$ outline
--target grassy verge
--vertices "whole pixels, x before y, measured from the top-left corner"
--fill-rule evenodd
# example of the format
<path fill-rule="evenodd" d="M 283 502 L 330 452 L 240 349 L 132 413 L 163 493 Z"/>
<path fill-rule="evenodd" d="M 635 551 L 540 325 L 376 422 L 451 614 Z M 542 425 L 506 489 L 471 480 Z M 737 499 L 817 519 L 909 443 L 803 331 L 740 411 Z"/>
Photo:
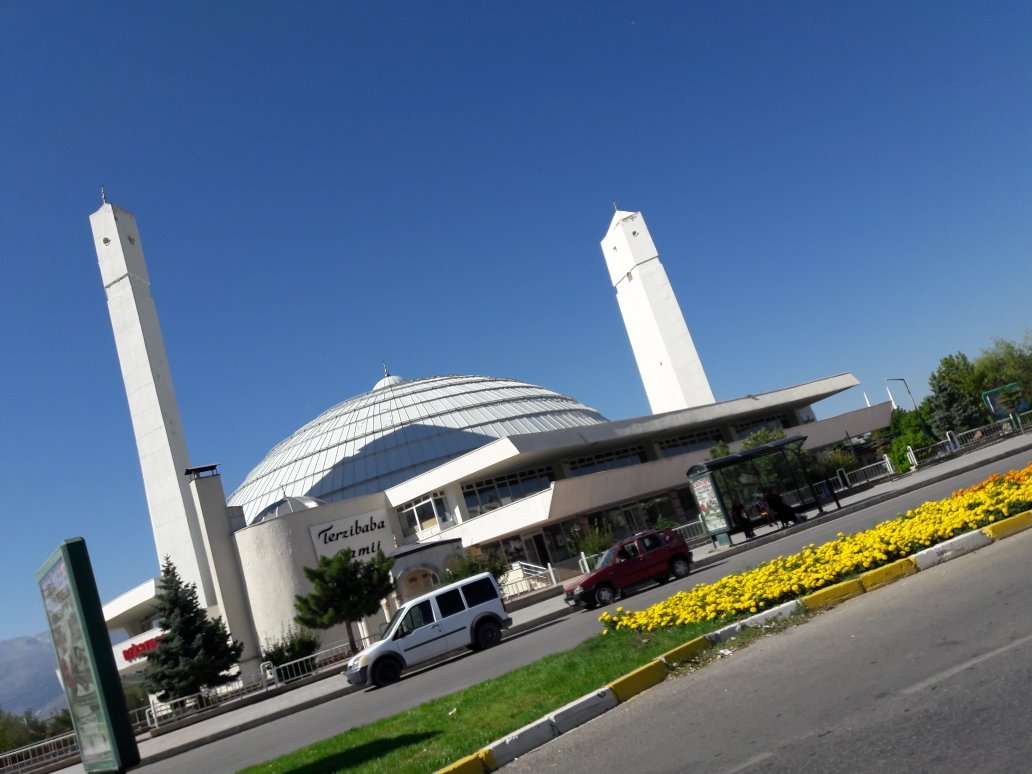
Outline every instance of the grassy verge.
<path fill-rule="evenodd" d="M 466 755 L 629 672 L 670 649 L 718 627 L 712 624 L 699 624 L 643 634 L 635 632 L 612 632 L 589 639 L 572 649 L 399 714 L 350 731 L 244 771 L 254 774 L 270 772 L 392 772 L 432 772 Z M 404 682 L 384 690 L 406 690 Z"/>

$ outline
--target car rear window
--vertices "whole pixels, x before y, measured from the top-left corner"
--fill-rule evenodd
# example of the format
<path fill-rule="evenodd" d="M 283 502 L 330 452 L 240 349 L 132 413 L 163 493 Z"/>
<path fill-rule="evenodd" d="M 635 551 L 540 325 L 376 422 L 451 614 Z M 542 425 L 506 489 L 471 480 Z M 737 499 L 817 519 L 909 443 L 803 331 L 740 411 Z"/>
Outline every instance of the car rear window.
<path fill-rule="evenodd" d="M 490 579 L 485 577 L 465 585 L 461 587 L 462 593 L 468 607 L 472 607 L 498 598 L 498 594 L 494 584 Z"/>

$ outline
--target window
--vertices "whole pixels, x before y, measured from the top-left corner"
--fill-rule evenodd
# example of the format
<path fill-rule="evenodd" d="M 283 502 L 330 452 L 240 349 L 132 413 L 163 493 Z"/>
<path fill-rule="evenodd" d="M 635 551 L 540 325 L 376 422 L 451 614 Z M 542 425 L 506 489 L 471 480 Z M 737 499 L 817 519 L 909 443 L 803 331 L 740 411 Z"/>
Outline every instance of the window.
<path fill-rule="evenodd" d="M 402 533 L 407 537 L 419 532 L 451 521 L 451 515 L 448 510 L 443 492 L 436 492 L 400 506 L 396 509 L 402 529 Z"/>
<path fill-rule="evenodd" d="M 635 445 L 635 447 L 569 460 L 568 463 L 571 476 L 578 476 L 647 462 L 643 447 Z"/>
<path fill-rule="evenodd" d="M 499 598 L 494 584 L 491 579 L 485 577 L 461 587 L 462 593 L 468 607 L 472 607 L 494 599 Z"/>
<path fill-rule="evenodd" d="M 442 619 L 451 616 L 463 611 L 465 608 L 461 595 L 458 589 L 453 589 L 437 596 L 436 599 Z"/>
<path fill-rule="evenodd" d="M 556 478 L 550 468 L 538 468 L 462 485 L 462 490 L 469 518 L 474 518 L 511 502 L 547 489 Z"/>
<path fill-rule="evenodd" d="M 400 625 L 399 630 L 401 636 L 407 636 L 418 629 L 434 622 L 432 607 L 430 601 L 426 600 L 411 608 L 405 616 Z"/>
<path fill-rule="evenodd" d="M 662 457 L 667 458 L 694 451 L 710 448 L 722 439 L 719 429 L 709 429 L 658 441 L 657 446 Z"/>
<path fill-rule="evenodd" d="M 643 537 L 640 542 L 644 551 L 651 551 L 659 548 L 662 544 L 662 540 L 659 535 L 652 534 Z"/>

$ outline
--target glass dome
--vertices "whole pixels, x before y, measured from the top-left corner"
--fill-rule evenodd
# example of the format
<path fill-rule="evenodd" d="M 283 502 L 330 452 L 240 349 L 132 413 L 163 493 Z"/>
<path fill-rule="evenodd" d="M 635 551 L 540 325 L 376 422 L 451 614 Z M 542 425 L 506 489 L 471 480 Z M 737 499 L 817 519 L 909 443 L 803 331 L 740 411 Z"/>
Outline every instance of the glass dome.
<path fill-rule="evenodd" d="M 514 380 L 475 376 L 438 376 L 408 381 L 390 375 L 377 382 L 373 390 L 333 406 L 274 447 L 227 500 L 230 506 L 242 506 L 248 524 L 257 523 L 259 515 L 270 505 L 291 496 L 315 497 L 325 502 L 381 491 L 501 437 L 604 423 L 606 419 L 594 409 L 547 389 Z"/>
<path fill-rule="evenodd" d="M 325 501 L 317 498 L 305 496 L 289 496 L 276 501 L 259 512 L 249 523 L 257 523 L 276 518 L 298 511 L 323 505 Z"/>

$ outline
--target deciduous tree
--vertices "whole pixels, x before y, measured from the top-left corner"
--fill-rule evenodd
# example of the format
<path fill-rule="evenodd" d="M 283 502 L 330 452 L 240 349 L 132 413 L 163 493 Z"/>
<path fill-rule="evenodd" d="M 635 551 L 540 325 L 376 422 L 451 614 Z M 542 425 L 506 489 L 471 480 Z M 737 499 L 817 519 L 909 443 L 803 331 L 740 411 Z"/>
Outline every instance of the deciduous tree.
<path fill-rule="evenodd" d="M 315 567 L 304 567 L 304 574 L 313 585 L 313 591 L 308 594 L 295 596 L 295 622 L 301 626 L 313 629 L 327 629 L 341 623 L 345 624 L 350 648 L 354 651 L 358 650 L 352 624 L 378 612 L 381 601 L 394 589 L 390 570 L 394 562 L 380 551 L 368 561 L 359 561 L 349 547 L 332 556 L 322 556 Z"/>

